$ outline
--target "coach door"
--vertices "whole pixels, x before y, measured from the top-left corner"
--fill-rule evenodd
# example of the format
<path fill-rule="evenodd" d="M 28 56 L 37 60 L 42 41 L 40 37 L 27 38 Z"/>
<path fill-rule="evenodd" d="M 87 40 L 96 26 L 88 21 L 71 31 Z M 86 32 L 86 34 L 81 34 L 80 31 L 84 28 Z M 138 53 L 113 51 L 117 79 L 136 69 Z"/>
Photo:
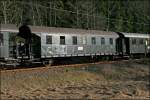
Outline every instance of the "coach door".
<path fill-rule="evenodd" d="M 116 41 L 116 49 L 117 53 L 119 53 L 121 55 L 129 54 L 130 52 L 129 42 L 129 38 L 118 38 Z"/>
<path fill-rule="evenodd" d="M 130 53 L 129 42 L 129 38 L 123 37 L 125 38 L 121 38 L 120 42 L 121 40 L 120 44 L 123 46 L 119 46 L 122 48 L 120 48 L 121 50 L 121 54 L 126 55 L 128 55 Z"/>
<path fill-rule="evenodd" d="M 129 55 L 130 53 L 130 45 L 129 38 L 125 38 L 124 40 L 125 44 L 124 42 L 125 46 L 125 53 Z"/>
<path fill-rule="evenodd" d="M 35 34 L 32 34 L 32 38 L 31 49 L 32 56 L 35 58 L 40 58 L 41 56 L 41 37 Z"/>
<path fill-rule="evenodd" d="M 119 55 L 123 55 L 130 54 L 130 47 L 129 38 L 125 37 L 123 34 L 119 33 L 118 32 L 119 38 L 117 38 L 116 43 L 116 50 L 118 54 L 119 52 Z"/>
<path fill-rule="evenodd" d="M 116 49 L 117 53 L 121 54 L 119 55 L 123 54 L 122 39 L 123 38 L 117 38 L 116 43 Z"/>

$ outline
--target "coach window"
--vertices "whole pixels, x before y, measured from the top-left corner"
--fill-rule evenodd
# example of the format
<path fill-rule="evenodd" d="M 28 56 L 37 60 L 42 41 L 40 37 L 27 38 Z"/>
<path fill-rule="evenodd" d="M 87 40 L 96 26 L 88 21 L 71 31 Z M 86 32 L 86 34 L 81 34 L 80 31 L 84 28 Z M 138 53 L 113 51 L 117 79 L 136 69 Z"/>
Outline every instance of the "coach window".
<path fill-rule="evenodd" d="M 136 43 L 136 39 L 132 39 L 132 44 L 135 45 Z"/>
<path fill-rule="evenodd" d="M 110 45 L 113 45 L 113 38 L 109 38 Z"/>
<path fill-rule="evenodd" d="M 61 45 L 65 45 L 65 36 L 60 36 L 60 43 Z"/>
<path fill-rule="evenodd" d="M 47 35 L 46 38 L 46 44 L 52 44 L 52 36 Z"/>
<path fill-rule="evenodd" d="M 73 45 L 77 45 L 77 36 L 73 36 L 72 39 L 72 41 Z"/>
<path fill-rule="evenodd" d="M 143 39 L 140 39 L 139 44 L 144 44 L 144 43 Z"/>
<path fill-rule="evenodd" d="M 92 44 L 96 44 L 96 39 L 97 38 L 93 37 L 91 39 Z"/>
<path fill-rule="evenodd" d="M 104 45 L 105 43 L 105 38 L 102 37 L 101 40 L 101 44 Z"/>
<path fill-rule="evenodd" d="M 3 44 L 3 34 L 0 33 L 0 46 L 4 45 Z"/>

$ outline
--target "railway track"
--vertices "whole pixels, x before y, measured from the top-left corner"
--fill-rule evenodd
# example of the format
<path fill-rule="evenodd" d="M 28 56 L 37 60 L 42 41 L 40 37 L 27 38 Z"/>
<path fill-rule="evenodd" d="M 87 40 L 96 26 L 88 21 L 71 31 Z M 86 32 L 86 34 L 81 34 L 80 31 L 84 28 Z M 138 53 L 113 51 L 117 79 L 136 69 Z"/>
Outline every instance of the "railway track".
<path fill-rule="evenodd" d="M 100 61 L 98 62 L 90 63 L 76 64 L 71 64 L 67 65 L 69 64 L 58 65 L 54 65 L 52 66 L 48 65 L 35 67 L 22 67 L 20 66 L 19 68 L 7 69 L 0 69 L 1 74 L 2 73 L 17 72 L 30 71 L 34 71 L 45 70 L 58 68 L 69 67 L 82 67 L 90 65 L 105 64 L 109 64 L 119 62 L 121 61 Z M 127 62 L 130 60 L 120 60 L 123 62 Z M 139 60 L 138 58 L 137 60 Z"/>

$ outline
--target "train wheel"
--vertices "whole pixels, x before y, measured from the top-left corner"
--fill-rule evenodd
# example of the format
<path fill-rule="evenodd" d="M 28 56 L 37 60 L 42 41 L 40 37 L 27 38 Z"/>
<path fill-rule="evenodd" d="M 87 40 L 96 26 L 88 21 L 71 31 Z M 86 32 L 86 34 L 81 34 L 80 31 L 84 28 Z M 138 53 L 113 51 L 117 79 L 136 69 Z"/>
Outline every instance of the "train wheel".
<path fill-rule="evenodd" d="M 53 59 L 50 59 L 48 62 L 48 63 L 50 67 L 53 63 L 54 62 Z"/>
<path fill-rule="evenodd" d="M 42 64 L 47 67 L 50 67 L 53 63 L 53 59 L 49 59 L 51 60 L 46 60 L 42 61 Z"/>

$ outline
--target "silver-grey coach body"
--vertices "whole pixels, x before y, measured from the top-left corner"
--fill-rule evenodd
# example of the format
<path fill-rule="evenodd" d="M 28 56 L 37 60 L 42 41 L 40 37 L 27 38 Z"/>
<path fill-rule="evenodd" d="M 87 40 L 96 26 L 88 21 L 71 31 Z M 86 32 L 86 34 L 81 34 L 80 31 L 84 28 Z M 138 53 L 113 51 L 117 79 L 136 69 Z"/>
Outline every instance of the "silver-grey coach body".
<path fill-rule="evenodd" d="M 150 38 L 150 34 L 146 34 L 134 33 L 127 33 L 121 32 L 124 36 L 125 38 L 129 38 L 129 45 L 130 45 L 128 49 L 130 49 L 130 54 L 134 54 L 137 53 L 135 54 L 139 53 L 143 53 L 147 52 L 148 53 L 149 52 L 149 48 L 150 44 L 149 45 Z"/>
<path fill-rule="evenodd" d="M 118 37 L 118 35 L 114 32 L 109 32 L 89 30 L 72 29 L 66 28 L 51 28 L 50 27 L 49 32 L 42 32 L 41 35 L 41 57 L 43 58 L 58 57 L 75 56 L 83 56 L 100 55 L 115 55 L 116 53 L 116 40 Z M 50 36 L 52 40 L 52 42 L 51 44 L 47 44 L 48 39 L 47 41 L 46 37 L 49 36 Z M 60 45 L 61 37 L 64 37 L 65 41 L 65 43 Z M 73 37 L 76 37 L 77 39 L 77 43 L 75 44 L 73 44 Z M 92 38 L 96 39 L 94 43 L 92 43 Z M 110 37 L 113 42 L 110 45 Z M 102 42 L 102 38 L 104 39 Z M 104 43 L 100 43 L 103 42 L 104 40 Z"/>
<path fill-rule="evenodd" d="M 44 27 L 39 26 L 29 26 L 31 30 L 31 32 L 35 34 L 40 37 L 40 54 L 41 58 L 61 57 L 78 56 L 85 56 L 104 55 L 116 55 L 116 39 L 119 38 L 118 34 L 114 33 L 116 32 L 112 32 L 102 31 L 77 29 L 67 28 Z M 122 32 L 125 38 L 129 38 L 129 42 L 130 48 L 129 46 L 130 52 L 130 54 L 135 53 L 145 53 L 145 51 L 150 45 L 146 45 L 146 41 L 150 41 L 150 35 L 145 34 L 141 34 L 133 33 L 135 34 L 129 33 L 124 33 Z M 9 38 L 10 34 L 17 34 L 18 32 L 18 28 L 14 25 L 0 25 L 2 26 L 0 32 L 1 30 L 1 36 L 3 37 L 3 41 L 0 46 L 0 58 L 7 58 L 11 57 L 10 48 Z M 125 46 L 122 47 L 125 47 L 126 46 L 123 44 L 121 44 Z M 136 40 L 136 43 L 133 42 Z"/>
<path fill-rule="evenodd" d="M 72 56 L 82 56 L 101 55 L 115 55 L 116 53 L 116 40 L 118 37 L 118 35 L 114 32 L 99 31 L 93 30 L 74 29 L 68 28 L 63 28 L 47 27 L 29 26 L 31 30 L 31 32 L 35 34 L 40 37 L 41 37 L 41 46 L 41 58 L 61 57 Z M 4 35 L 4 45 L 0 47 L 0 51 L 1 57 L 9 58 L 10 57 L 9 50 L 9 44 L 8 42 L 9 34 L 16 33 L 17 35 L 18 31 L 18 28 L 14 25 L 3 25 L 2 30 L 1 30 Z M 47 39 L 46 38 L 47 36 L 51 36 L 52 43 L 50 44 L 47 43 Z M 63 37 L 65 42 L 64 44 L 60 44 L 60 37 Z M 73 37 L 76 37 L 76 44 L 73 44 Z M 110 44 L 110 40 L 111 38 L 111 42 Z"/>
<path fill-rule="evenodd" d="M 11 56 L 11 52 L 10 54 L 11 50 L 11 48 L 10 45 L 11 47 L 10 35 L 14 34 L 12 35 L 14 35 L 18 33 L 18 30 L 16 26 L 14 25 L 6 24 L 2 24 L 0 28 L 1 39 L 0 48 L 0 58 L 5 58 L 6 60 L 9 59 L 13 59 Z"/>

